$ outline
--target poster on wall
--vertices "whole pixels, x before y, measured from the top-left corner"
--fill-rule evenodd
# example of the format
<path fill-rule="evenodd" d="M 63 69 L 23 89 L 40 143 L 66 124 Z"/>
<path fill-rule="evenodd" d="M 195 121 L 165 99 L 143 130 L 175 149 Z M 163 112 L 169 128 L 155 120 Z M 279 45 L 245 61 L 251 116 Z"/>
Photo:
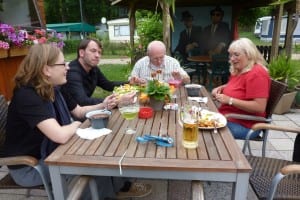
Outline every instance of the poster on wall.
<path fill-rule="evenodd" d="M 186 7 L 176 8 L 175 17 L 173 18 L 174 26 L 174 32 L 172 32 L 172 41 L 171 41 L 173 54 L 180 54 L 184 60 L 189 56 L 194 55 L 210 55 L 215 53 L 219 53 L 225 51 L 232 39 L 232 26 L 231 22 L 232 16 L 232 6 L 206 6 L 204 7 Z"/>

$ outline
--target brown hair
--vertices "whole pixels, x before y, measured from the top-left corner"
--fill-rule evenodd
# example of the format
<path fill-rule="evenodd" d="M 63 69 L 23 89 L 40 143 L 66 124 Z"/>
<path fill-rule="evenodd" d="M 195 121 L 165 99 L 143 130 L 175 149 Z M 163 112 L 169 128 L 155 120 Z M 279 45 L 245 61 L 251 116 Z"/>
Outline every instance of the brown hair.
<path fill-rule="evenodd" d="M 31 86 L 35 89 L 39 96 L 46 100 L 50 100 L 54 101 L 54 89 L 52 84 L 48 82 L 46 75 L 43 72 L 44 67 L 47 65 L 54 65 L 57 60 L 61 51 L 60 49 L 55 46 L 48 44 L 36 44 L 31 47 L 27 56 L 23 60 L 15 76 L 15 82 L 16 88 L 23 86 Z"/>
<path fill-rule="evenodd" d="M 81 57 L 80 56 L 79 52 L 81 49 L 85 50 L 90 42 L 93 41 L 97 44 L 100 49 L 103 50 L 101 42 L 96 39 L 82 39 L 80 43 L 77 50 L 77 58 Z"/>

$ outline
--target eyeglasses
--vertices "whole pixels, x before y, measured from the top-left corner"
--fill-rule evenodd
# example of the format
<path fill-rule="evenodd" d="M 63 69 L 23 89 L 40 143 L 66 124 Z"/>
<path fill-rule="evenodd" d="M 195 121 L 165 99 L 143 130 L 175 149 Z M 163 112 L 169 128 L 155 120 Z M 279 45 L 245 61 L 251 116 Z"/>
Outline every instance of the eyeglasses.
<path fill-rule="evenodd" d="M 163 61 L 164 60 L 164 56 L 162 57 L 158 57 L 150 58 L 151 61 L 156 61 L 154 62 Z"/>
<path fill-rule="evenodd" d="M 221 13 L 212 13 L 211 16 L 219 16 L 217 17 L 221 16 Z"/>
<path fill-rule="evenodd" d="M 241 53 L 233 52 L 235 53 L 230 53 L 229 55 L 229 59 L 233 57 L 236 58 L 241 56 Z"/>
<path fill-rule="evenodd" d="M 63 63 L 58 63 L 50 65 L 48 66 L 65 66 L 66 68 L 67 64 L 66 62 Z"/>

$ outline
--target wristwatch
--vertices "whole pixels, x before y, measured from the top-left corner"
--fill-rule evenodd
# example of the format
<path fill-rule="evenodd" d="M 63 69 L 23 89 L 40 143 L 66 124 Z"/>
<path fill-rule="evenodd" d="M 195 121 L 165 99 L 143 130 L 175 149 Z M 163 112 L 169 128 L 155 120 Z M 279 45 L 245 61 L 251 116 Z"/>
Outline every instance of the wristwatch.
<path fill-rule="evenodd" d="M 233 105 L 233 98 L 231 96 L 229 99 L 228 105 L 231 105 L 229 106 Z"/>

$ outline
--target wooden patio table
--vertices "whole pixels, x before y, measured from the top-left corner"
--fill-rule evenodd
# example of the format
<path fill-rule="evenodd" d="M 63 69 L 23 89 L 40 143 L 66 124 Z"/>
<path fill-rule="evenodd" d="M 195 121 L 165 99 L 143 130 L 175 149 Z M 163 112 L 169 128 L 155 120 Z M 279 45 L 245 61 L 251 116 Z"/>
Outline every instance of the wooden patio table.
<path fill-rule="evenodd" d="M 251 168 L 248 162 L 232 136 L 228 128 L 226 127 L 218 129 L 218 133 L 213 133 L 213 130 L 199 130 L 199 147 L 195 149 L 185 149 L 182 145 L 182 128 L 178 122 L 178 112 L 173 110 L 167 110 L 157 111 L 152 118 L 146 119 L 135 119 L 132 123 L 136 125 L 137 134 L 133 135 L 124 134 L 127 123 L 122 117 L 117 109 L 114 109 L 109 120 L 108 127 L 112 130 L 111 134 L 92 140 L 84 140 L 75 135 L 65 144 L 58 147 L 45 161 L 49 166 L 55 199 L 64 199 L 67 195 L 66 185 L 63 176 L 67 174 L 81 175 L 108 176 L 117 176 L 160 179 L 191 180 L 233 182 L 233 192 L 232 199 L 241 200 L 246 199 L 247 196 L 249 175 Z M 160 147 L 151 142 L 145 144 L 136 142 L 136 137 L 147 133 L 153 135 L 166 134 L 174 139 L 174 147 Z M 208 96 L 208 104 L 200 103 L 201 107 L 207 108 L 212 111 L 217 111 L 216 107 L 205 88 L 201 87 L 201 96 Z M 184 87 L 181 87 L 177 94 L 176 103 L 180 105 L 187 101 L 187 95 Z M 122 175 L 120 174 L 119 161 L 126 150 L 126 154 L 121 163 L 122 171 Z M 89 122 L 85 121 L 84 126 L 89 126 Z"/>
<path fill-rule="evenodd" d="M 212 61 L 211 57 L 207 55 L 208 56 L 204 55 L 199 55 L 197 56 L 193 56 L 187 57 L 187 60 L 190 61 L 194 62 L 207 63 L 211 63 Z"/>

